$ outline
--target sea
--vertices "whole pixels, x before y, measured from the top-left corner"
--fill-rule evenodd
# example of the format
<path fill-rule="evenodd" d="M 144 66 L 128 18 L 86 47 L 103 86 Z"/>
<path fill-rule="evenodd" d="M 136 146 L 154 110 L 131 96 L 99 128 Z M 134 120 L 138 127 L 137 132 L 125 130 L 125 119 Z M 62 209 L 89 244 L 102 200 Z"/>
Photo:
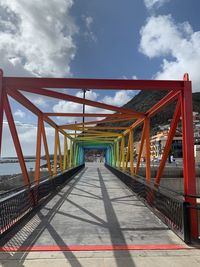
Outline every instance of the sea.
<path fill-rule="evenodd" d="M 16 162 L 10 163 L 10 162 L 8 163 L 0 163 L 0 176 L 7 175 L 12 175 L 21 173 L 21 169 L 19 163 L 20 162 Z M 28 162 L 24 162 L 26 163 L 27 171 L 30 171 L 35 169 L 35 161 L 26 161 Z M 46 163 L 46 161 L 44 160 L 40 160 L 40 165 L 42 165 Z"/>

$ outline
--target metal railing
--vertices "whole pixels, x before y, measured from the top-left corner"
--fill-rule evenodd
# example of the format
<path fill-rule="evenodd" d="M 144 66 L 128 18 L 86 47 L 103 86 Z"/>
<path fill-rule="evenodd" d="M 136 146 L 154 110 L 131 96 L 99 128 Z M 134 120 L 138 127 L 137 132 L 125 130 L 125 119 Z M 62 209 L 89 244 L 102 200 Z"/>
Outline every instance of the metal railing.
<path fill-rule="evenodd" d="M 127 173 L 123 172 L 118 169 L 107 164 L 104 165 L 113 173 L 134 192 L 139 198 L 143 202 L 171 229 L 182 239 L 186 242 L 190 242 L 188 215 L 188 203 L 184 202 L 184 197 L 179 195 L 174 192 L 169 190 L 165 190 L 153 187 L 151 184 L 147 184 L 144 180 L 132 176 Z"/>
<path fill-rule="evenodd" d="M 78 172 L 86 165 L 83 164 L 76 167 L 66 171 L 50 179 L 46 179 L 42 181 L 37 185 L 33 185 L 29 188 L 25 187 L 19 191 L 12 194 L 7 195 L 3 198 L 0 199 L 0 234 L 4 233 L 8 230 L 17 222 L 23 217 L 37 206 L 43 200 L 61 186 L 62 186 L 67 182 Z"/>

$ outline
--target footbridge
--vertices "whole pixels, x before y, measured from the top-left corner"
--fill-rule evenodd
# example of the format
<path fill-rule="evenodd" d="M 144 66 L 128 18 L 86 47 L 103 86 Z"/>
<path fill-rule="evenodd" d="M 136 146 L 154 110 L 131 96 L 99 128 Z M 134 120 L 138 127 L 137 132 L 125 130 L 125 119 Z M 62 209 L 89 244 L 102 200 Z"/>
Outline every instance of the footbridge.
<path fill-rule="evenodd" d="M 196 193 L 196 184 L 192 114 L 192 90 L 188 75 L 184 75 L 183 81 L 121 80 L 80 79 L 64 78 L 38 78 L 4 77 L 1 70 L 0 85 L 0 149 L 3 143 L 4 114 L 11 133 L 21 170 L 24 185 L 0 194 L 0 249 L 2 253 L 2 263 L 11 258 L 14 253 L 21 252 L 26 253 L 31 252 L 60 251 L 68 253 L 69 266 L 82 266 L 74 255 L 74 251 L 112 251 L 116 260 L 120 257 L 119 252 L 123 251 L 127 266 L 135 266 L 131 256 L 131 251 L 140 250 L 180 250 L 191 249 L 191 245 L 198 244 L 199 240 L 199 210 L 198 197 Z M 143 112 L 107 104 L 75 96 L 73 91 L 78 89 L 107 90 L 155 90 L 166 91 L 166 95 L 151 108 Z M 38 118 L 34 177 L 32 179 L 27 168 L 20 140 L 11 107 L 11 99 L 16 101 L 33 113 Z M 183 193 L 164 188 L 160 184 L 177 126 L 181 122 L 182 127 L 183 149 Z M 150 140 L 151 134 L 151 119 L 173 102 L 175 107 L 167 140 L 154 176 L 152 175 L 151 148 Z M 69 106 L 72 101 L 83 106 L 83 113 L 71 113 L 63 112 L 59 113 L 42 111 L 31 100 L 30 94 L 48 97 L 54 99 L 65 101 Z M 103 162 L 85 162 L 85 153 L 89 150 L 102 151 L 104 158 Z M 47 127 L 52 127 L 55 131 L 53 159 L 49 150 L 50 145 L 46 135 Z M 84 118 L 82 122 L 58 125 L 56 117 L 67 117 Z M 40 163 L 43 143 L 46 161 L 46 176 L 43 178 Z M 140 152 L 136 155 L 134 144 L 136 129 L 140 129 Z M 145 178 L 139 175 L 142 155 L 145 155 Z M 99 108 L 99 113 L 85 112 L 85 106 Z M 119 120 L 129 122 L 129 127 L 123 127 L 118 125 Z M 63 89 L 71 90 L 73 94 L 68 94 Z M 122 266 L 118 260 L 113 266 Z M 97 119 L 89 120 L 90 116 Z"/>

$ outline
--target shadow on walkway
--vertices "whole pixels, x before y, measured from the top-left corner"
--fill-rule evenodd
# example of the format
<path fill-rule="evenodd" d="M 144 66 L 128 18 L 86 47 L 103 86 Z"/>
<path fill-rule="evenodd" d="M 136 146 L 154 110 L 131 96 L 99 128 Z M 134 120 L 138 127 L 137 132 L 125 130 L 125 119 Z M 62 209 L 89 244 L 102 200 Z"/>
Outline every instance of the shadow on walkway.
<path fill-rule="evenodd" d="M 58 246 L 63 246 L 67 247 L 68 245 L 63 241 L 62 237 L 58 234 L 50 223 L 55 215 L 75 186 L 84 174 L 87 168 L 82 171 L 77 177 L 70 179 L 67 184 L 73 180 L 75 180 L 70 186 L 64 194 L 58 200 L 55 204 L 48 212 L 46 215 L 43 215 L 41 211 L 46 204 L 57 195 L 58 192 L 51 196 L 47 199 L 37 208 L 24 220 L 8 233 L 4 239 L 0 240 L 0 246 L 6 246 L 11 248 L 14 247 L 26 247 L 27 251 L 19 254 L 22 256 L 18 257 L 20 255 L 16 252 L 12 253 L 8 252 L 0 254 L 8 260 L 11 259 L 16 261 L 14 263 L 16 267 L 20 267 L 24 266 L 24 262 L 29 252 L 30 247 L 32 247 L 36 241 L 41 235 L 46 228 L 52 237 L 57 243 Z M 75 256 L 72 251 L 63 252 L 65 251 L 61 252 L 64 254 L 67 260 L 71 265 L 73 267 L 83 267 Z M 1 262 L 2 266 L 7 267 L 7 263 L 11 266 L 9 262 L 5 263 Z M 30 225 L 29 222 L 27 228 L 27 222 L 29 219 Z"/>

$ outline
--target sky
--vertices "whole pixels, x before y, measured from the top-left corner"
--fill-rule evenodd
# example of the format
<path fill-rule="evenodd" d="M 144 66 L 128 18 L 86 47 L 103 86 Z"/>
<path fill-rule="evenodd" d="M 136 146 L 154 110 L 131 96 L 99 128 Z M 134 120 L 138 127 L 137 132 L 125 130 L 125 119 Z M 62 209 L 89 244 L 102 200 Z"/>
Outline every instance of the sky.
<path fill-rule="evenodd" d="M 136 79 L 182 79 L 184 73 L 188 72 L 193 83 L 193 92 L 200 92 L 200 23 L 199 16 L 200 0 L 114 0 L 37 0 L 33 1 L 27 0 L 0 0 L 0 66 L 3 70 L 5 76 L 66 77 Z M 35 153 L 36 132 L 37 118 L 19 104 L 10 98 L 13 113 L 24 155 L 31 155 Z M 52 99 L 24 93 L 36 105 L 42 110 L 47 112 L 78 112 L 83 110 L 81 105 L 60 100 L 56 101 Z M 92 91 L 87 92 L 86 97 L 90 99 L 121 106 L 127 102 L 135 95 L 135 91 Z M 15 150 L 11 139 L 7 122 L 4 116 L 3 143 L 2 156 L 15 156 Z M 51 154 L 53 151 L 54 130 L 46 125 L 47 136 Z M 54 118 L 58 124 L 71 123 L 80 119 L 76 118 Z M 68 90 L 66 92 L 82 97 L 81 90 Z M 97 112 L 95 108 L 86 106 L 86 112 Z"/>

